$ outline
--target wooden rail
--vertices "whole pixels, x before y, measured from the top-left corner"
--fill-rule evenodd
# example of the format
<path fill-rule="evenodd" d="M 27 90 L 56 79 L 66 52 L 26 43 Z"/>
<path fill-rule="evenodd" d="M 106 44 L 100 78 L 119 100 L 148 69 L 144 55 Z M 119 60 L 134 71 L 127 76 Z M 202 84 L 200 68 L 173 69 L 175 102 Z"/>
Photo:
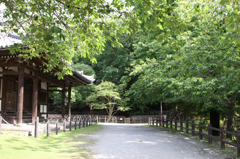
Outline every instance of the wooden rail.
<path fill-rule="evenodd" d="M 65 118 L 61 124 L 58 119 L 57 121 L 56 119 L 55 126 L 53 133 L 54 131 L 58 136 L 59 131 L 66 132 L 67 129 L 67 127 L 70 132 L 74 126 L 74 130 L 77 130 L 77 126 L 78 124 L 78 128 L 81 129 L 81 127 L 87 127 L 92 125 L 93 123 L 98 124 L 98 120 L 96 116 L 96 118 L 83 117 L 85 118 L 77 118 L 74 120 L 70 119 L 69 123 L 68 125 L 66 121 Z M 34 137 L 37 138 L 38 138 L 39 134 L 39 117 L 36 117 L 36 118 L 34 122 Z M 46 123 L 46 127 L 45 128 L 47 137 L 51 136 L 50 135 L 50 121 L 49 119 Z M 0 135 L 1 133 L 2 121 L 2 117 L 0 115 Z M 62 129 L 61 131 L 61 127 L 62 125 Z"/>
<path fill-rule="evenodd" d="M 240 157 L 240 130 L 239 130 L 236 132 L 231 132 L 226 130 L 225 131 L 223 127 L 219 128 L 221 129 L 213 127 L 212 126 L 210 123 L 208 126 L 204 125 L 201 123 L 197 124 L 194 120 L 190 121 L 174 120 L 165 119 L 167 120 L 162 119 L 163 123 L 162 121 L 163 124 L 161 125 L 161 121 L 160 118 L 149 118 L 148 120 L 148 124 L 157 126 L 159 125 L 167 128 L 169 128 L 173 129 L 173 128 L 178 131 L 183 131 L 187 133 L 191 133 L 192 136 L 198 135 L 200 140 L 207 139 L 208 143 L 212 145 L 212 141 L 215 140 L 220 142 L 220 147 L 221 149 L 225 149 L 225 145 L 227 144 L 237 148 L 237 157 Z M 236 137 L 237 140 L 236 141 L 232 140 L 226 140 L 226 137 L 224 137 L 228 135 L 231 135 Z M 213 130 L 219 132 L 220 135 L 218 136 L 213 136 L 212 133 Z"/>
<path fill-rule="evenodd" d="M 70 119 L 69 123 L 67 126 L 65 118 L 62 123 L 62 132 L 66 132 L 67 128 L 68 128 L 69 131 L 72 131 L 73 126 L 74 128 L 74 130 L 81 129 L 83 127 L 87 127 L 92 125 L 93 123 L 98 124 L 97 121 L 98 120 L 96 116 L 96 118 L 92 119 L 94 118 L 77 118 L 74 120 Z M 59 127 L 59 124 L 58 119 L 55 124 L 56 126 L 55 130 L 56 134 L 57 136 L 58 134 L 58 132 L 61 131 Z M 49 137 L 50 131 L 49 125 L 50 121 L 47 121 L 46 131 L 47 133 L 47 137 Z M 36 131 L 38 131 L 37 128 Z M 35 136 L 36 138 L 38 137 L 36 136 Z"/>

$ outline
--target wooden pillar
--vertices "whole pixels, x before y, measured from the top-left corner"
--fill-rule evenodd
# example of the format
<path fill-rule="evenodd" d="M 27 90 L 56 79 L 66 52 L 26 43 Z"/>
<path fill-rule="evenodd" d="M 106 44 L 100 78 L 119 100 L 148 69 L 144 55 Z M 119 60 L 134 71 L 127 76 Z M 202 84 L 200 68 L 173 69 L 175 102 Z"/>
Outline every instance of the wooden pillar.
<path fill-rule="evenodd" d="M 163 124 L 163 117 L 162 106 L 162 102 L 160 102 L 160 112 L 161 110 L 160 114 L 161 112 L 160 118 L 161 116 L 161 127 Z"/>
<path fill-rule="evenodd" d="M 34 79 L 33 80 L 33 90 L 32 94 L 33 92 L 32 97 L 32 122 L 34 122 L 34 120 L 37 116 L 37 112 L 38 100 L 38 79 L 36 78 Z"/>
<path fill-rule="evenodd" d="M 68 89 L 68 117 L 70 120 L 71 116 L 71 86 L 69 86 Z"/>
<path fill-rule="evenodd" d="M 3 80 L 2 87 L 2 97 L 1 110 L 1 114 L 4 118 L 5 117 L 6 103 L 6 94 L 7 84 L 7 80 L 5 75 L 3 75 L 3 79 L 2 82 Z"/>
<path fill-rule="evenodd" d="M 18 85 L 18 93 L 17 108 L 17 123 L 22 123 L 23 106 L 24 88 L 24 69 L 23 67 L 19 67 Z"/>
<path fill-rule="evenodd" d="M 36 117 L 35 122 L 35 130 L 34 137 L 37 138 L 38 138 L 39 130 L 39 117 Z"/>
<path fill-rule="evenodd" d="M 49 87 L 47 85 L 47 90 L 46 97 L 47 95 L 47 100 L 46 104 L 47 108 L 46 107 L 47 111 L 46 117 L 48 120 L 48 112 L 49 108 L 48 110 L 49 100 Z"/>
<path fill-rule="evenodd" d="M 65 116 L 65 85 L 62 89 L 62 118 L 66 117 Z"/>

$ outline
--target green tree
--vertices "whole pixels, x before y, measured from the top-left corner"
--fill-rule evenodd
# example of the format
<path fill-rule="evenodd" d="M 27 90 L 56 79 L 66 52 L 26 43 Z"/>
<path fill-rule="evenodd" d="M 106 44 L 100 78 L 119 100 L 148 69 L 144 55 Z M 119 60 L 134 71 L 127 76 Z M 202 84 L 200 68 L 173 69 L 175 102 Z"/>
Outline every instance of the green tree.
<path fill-rule="evenodd" d="M 37 57 L 47 60 L 45 71 L 50 71 L 57 66 L 63 70 L 60 72 L 56 73 L 60 78 L 65 74 L 71 74 L 71 68 L 67 65 L 72 62 L 73 56 L 80 56 L 84 58 L 89 58 L 91 62 L 96 62 L 94 55 L 99 54 L 103 51 L 106 40 L 112 41 L 115 45 L 119 45 L 117 38 L 117 33 L 129 33 L 132 29 L 128 26 L 130 20 L 132 25 L 134 25 L 134 20 L 130 13 L 132 12 L 129 8 L 130 4 L 123 1 L 118 0 L 110 2 L 103 0 L 99 1 L 99 0 L 88 1 L 84 0 L 70 0 L 64 1 L 60 0 L 44 1 L 35 0 L 23 1 L 16 0 L 10 1 L 0 1 L 5 7 L 3 14 L 4 20 L 1 31 L 2 33 L 14 32 L 21 36 L 24 39 L 22 45 L 15 45 L 15 47 L 11 47 L 11 53 L 15 53 L 17 51 L 21 51 L 23 56 L 30 58 Z M 112 33 L 110 34 L 104 34 L 105 31 Z M 27 50 L 24 46 L 28 46 Z"/>
<path fill-rule="evenodd" d="M 140 30 L 140 36 L 134 43 L 134 51 L 133 53 L 136 58 L 132 64 L 134 68 L 130 74 L 130 78 L 137 77 L 137 80 L 133 83 L 128 91 L 128 95 L 135 99 L 135 102 L 144 104 L 163 102 L 173 104 L 186 113 L 196 112 L 195 115 L 200 114 L 205 111 L 215 110 L 219 112 L 224 116 L 227 114 L 228 121 L 227 126 L 228 131 L 233 129 L 232 123 L 235 110 L 238 103 L 240 85 L 239 84 L 239 45 L 236 44 L 236 41 L 231 40 L 232 36 L 232 30 L 228 29 L 225 20 L 227 14 L 232 11 L 230 6 L 223 7 L 218 2 L 190 1 L 180 1 L 175 10 L 181 20 L 185 25 L 183 30 L 177 34 L 173 33 L 162 32 L 159 37 L 159 33 L 156 29 L 150 34 Z M 170 29 L 164 23 L 163 30 Z M 165 38 L 158 38 L 163 36 Z"/>
<path fill-rule="evenodd" d="M 114 114 L 118 111 L 125 111 L 129 109 L 125 104 L 126 104 L 126 100 L 121 99 L 121 97 L 119 91 L 120 91 L 118 86 L 111 82 L 103 82 L 97 86 L 95 92 L 92 93 L 87 99 L 87 101 L 92 108 L 95 109 L 106 109 L 108 116 L 107 122 L 109 122 Z"/>
<path fill-rule="evenodd" d="M 103 54 L 96 56 L 96 58 L 98 62 L 91 65 L 96 72 L 96 84 L 98 84 L 102 81 L 108 81 L 112 82 L 116 84 L 120 84 L 120 80 L 122 76 L 127 75 L 127 74 L 126 70 L 130 67 L 130 63 L 132 59 L 132 57 L 129 53 L 133 51 L 132 46 L 132 39 L 133 39 L 131 35 L 124 35 L 120 36 L 119 34 L 119 41 L 122 45 L 118 47 L 112 46 L 112 45 L 110 41 L 107 42 L 104 49 Z"/>

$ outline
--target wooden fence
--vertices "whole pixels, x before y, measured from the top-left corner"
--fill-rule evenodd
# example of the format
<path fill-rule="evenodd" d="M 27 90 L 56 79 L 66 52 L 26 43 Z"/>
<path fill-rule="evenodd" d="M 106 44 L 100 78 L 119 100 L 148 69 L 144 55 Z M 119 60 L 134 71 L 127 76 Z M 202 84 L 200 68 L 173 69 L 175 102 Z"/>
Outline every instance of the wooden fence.
<path fill-rule="evenodd" d="M 220 147 L 221 149 L 225 149 L 225 144 L 231 145 L 237 149 L 237 157 L 240 157 L 240 130 L 239 130 L 236 132 L 225 131 L 223 127 L 219 128 L 212 127 L 211 123 L 207 126 L 200 123 L 197 124 L 194 120 L 190 121 L 174 120 L 155 118 L 149 118 L 148 120 L 148 124 L 151 125 L 162 126 L 168 128 L 174 129 L 178 131 L 183 131 L 187 133 L 191 133 L 192 136 L 198 135 L 200 140 L 206 139 L 210 145 L 211 143 L 212 145 L 212 141 L 215 140 L 220 142 Z M 227 135 L 231 135 L 236 137 L 236 141 L 232 140 L 226 138 Z M 213 136 L 212 133 L 213 130 L 219 132 L 220 135 L 218 136 Z"/>
<path fill-rule="evenodd" d="M 149 116 L 150 117 L 156 117 L 160 115 L 136 115 L 134 116 L 127 117 L 123 116 L 114 116 L 111 118 L 110 123 L 129 123 L 127 124 L 132 123 L 148 123 Z M 106 115 L 98 115 L 99 122 L 101 122 L 106 123 L 107 121 L 108 116 Z M 165 114 L 164 116 L 166 116 Z"/>
<path fill-rule="evenodd" d="M 81 129 L 82 128 L 90 126 L 94 123 L 97 124 L 98 122 L 98 118 L 91 118 L 87 117 L 85 118 L 79 118 L 71 119 L 68 121 L 67 122 L 65 118 L 61 124 L 62 124 L 62 132 L 66 132 L 68 127 L 68 131 L 77 130 L 77 128 Z M 35 121 L 35 132 L 34 137 L 37 138 L 38 138 L 38 127 L 39 121 L 38 123 L 39 118 L 37 117 Z M 57 136 L 58 134 L 58 132 L 61 131 L 61 127 L 60 127 L 58 119 L 55 123 L 56 127 L 55 128 L 55 132 Z M 47 137 L 49 137 L 50 125 L 50 121 L 48 120 L 46 124 L 46 129 Z"/>
<path fill-rule="evenodd" d="M 67 130 L 70 131 L 80 129 L 83 127 L 87 127 L 92 125 L 94 124 L 98 124 L 98 117 L 93 118 L 87 117 L 83 118 L 79 118 L 71 119 L 68 121 L 65 119 L 61 122 L 58 121 L 60 120 L 52 121 L 48 120 L 45 124 L 46 136 L 48 137 L 50 136 L 50 132 L 54 132 L 57 136 L 59 131 L 66 132 Z M 37 138 L 38 138 L 39 134 L 39 117 L 36 117 L 35 121 L 34 122 L 34 137 Z M 2 118 L 0 115 L 0 133 L 1 135 Z M 55 125 L 55 128 L 51 131 L 50 128 L 50 122 L 51 124 L 51 125 Z M 41 122 L 41 126 L 43 125 Z"/>

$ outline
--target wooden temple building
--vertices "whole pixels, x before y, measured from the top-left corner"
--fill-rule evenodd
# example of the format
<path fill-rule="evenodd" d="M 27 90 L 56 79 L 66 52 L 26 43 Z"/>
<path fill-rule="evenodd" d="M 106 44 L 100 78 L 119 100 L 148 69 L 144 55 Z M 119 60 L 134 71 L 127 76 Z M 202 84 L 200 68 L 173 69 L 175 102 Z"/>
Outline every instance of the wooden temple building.
<path fill-rule="evenodd" d="M 71 117 L 71 88 L 76 86 L 83 85 L 87 85 L 91 84 L 94 80 L 93 76 L 88 76 L 84 75 L 82 71 L 72 70 L 73 74 L 64 76 L 63 80 L 59 80 L 54 74 L 56 72 L 62 70 L 54 69 L 48 73 L 44 73 L 43 59 L 36 58 L 30 59 L 20 57 L 19 58 L 17 54 L 15 55 L 10 54 L 10 51 L 6 47 L 7 45 L 11 45 L 17 41 L 22 41 L 17 36 L 9 34 L 9 35 L 3 37 L 1 34 L 0 39 L 0 104 L 0 109 L 1 115 L 6 121 L 11 122 L 15 121 L 18 123 L 29 122 L 33 122 L 36 116 L 43 118 L 47 118 L 48 112 L 48 95 L 49 91 L 55 90 L 59 91 L 59 87 L 62 94 L 62 117 L 65 118 L 65 113 L 69 117 Z M 65 97 L 65 92 L 68 92 L 68 98 Z M 65 112 L 65 107 L 68 107 L 68 113 Z"/>

